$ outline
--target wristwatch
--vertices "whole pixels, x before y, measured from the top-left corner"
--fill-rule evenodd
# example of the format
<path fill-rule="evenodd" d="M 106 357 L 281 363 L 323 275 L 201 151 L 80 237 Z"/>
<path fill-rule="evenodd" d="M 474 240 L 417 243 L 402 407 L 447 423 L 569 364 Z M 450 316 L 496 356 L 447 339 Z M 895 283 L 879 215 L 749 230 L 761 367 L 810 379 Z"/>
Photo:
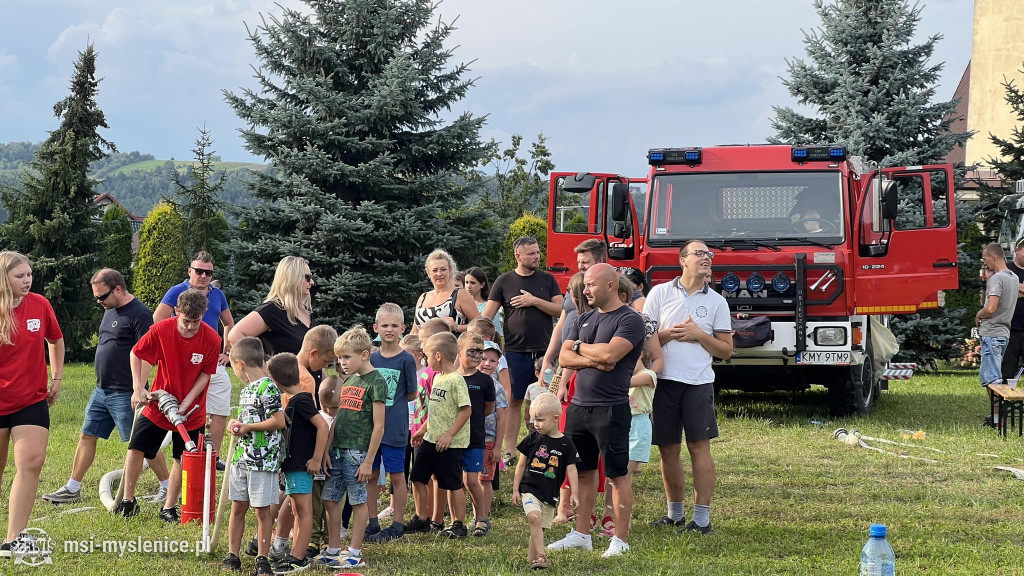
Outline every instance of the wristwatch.
<path fill-rule="evenodd" d="M 580 348 L 582 341 L 580 340 L 576 340 L 573 345 L 571 350 L 575 353 L 579 354 Z"/>

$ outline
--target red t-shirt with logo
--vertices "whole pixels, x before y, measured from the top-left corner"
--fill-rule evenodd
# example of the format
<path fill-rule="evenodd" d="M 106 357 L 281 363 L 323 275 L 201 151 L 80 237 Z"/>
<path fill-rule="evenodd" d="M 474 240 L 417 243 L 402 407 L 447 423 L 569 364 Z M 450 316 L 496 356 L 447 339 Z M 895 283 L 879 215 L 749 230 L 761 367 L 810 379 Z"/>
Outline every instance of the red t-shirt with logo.
<path fill-rule="evenodd" d="M 197 334 L 187 339 L 180 334 L 177 325 L 177 317 L 171 317 L 153 325 L 134 347 L 132 352 L 139 358 L 155 366 L 157 371 L 150 391 L 165 390 L 181 401 L 190 391 L 201 373 L 212 375 L 216 373 L 221 343 L 221 337 L 205 323 L 201 323 Z M 207 385 L 193 403 L 200 407 L 185 421 L 185 427 L 189 430 L 200 428 L 206 421 L 206 403 Z M 144 408 L 143 414 L 160 428 L 172 430 L 172 425 L 160 411 L 155 401 Z"/>
<path fill-rule="evenodd" d="M 56 340 L 64 338 L 51 306 L 46 297 L 30 292 L 13 311 L 15 331 L 12 335 L 12 346 L 0 345 L 0 415 L 8 415 L 45 399 L 48 393 L 47 387 L 48 381 L 46 359 L 46 340 Z"/>

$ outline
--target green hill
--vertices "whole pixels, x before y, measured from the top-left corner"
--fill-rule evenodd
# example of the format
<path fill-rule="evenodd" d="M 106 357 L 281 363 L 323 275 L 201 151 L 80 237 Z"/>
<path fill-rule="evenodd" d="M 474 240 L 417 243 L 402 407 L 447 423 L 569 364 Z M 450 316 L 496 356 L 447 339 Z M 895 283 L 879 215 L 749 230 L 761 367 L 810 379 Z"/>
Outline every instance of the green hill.
<path fill-rule="evenodd" d="M 134 215 L 144 217 L 163 197 L 174 197 L 173 172 L 187 178 L 193 162 L 172 159 L 160 160 L 151 155 L 136 151 L 126 153 L 116 153 L 91 165 L 91 176 L 101 181 L 96 190 L 97 194 L 109 194 Z M 221 200 L 231 205 L 251 205 L 254 201 L 245 185 L 255 171 L 266 171 L 270 167 L 264 164 L 241 162 L 214 162 L 218 175 L 225 178 L 225 186 L 221 193 Z M 19 189 L 22 173 L 33 159 L 40 145 L 26 142 L 0 144 L 0 185 Z M 0 205 L 0 221 L 6 219 L 6 213 Z"/>

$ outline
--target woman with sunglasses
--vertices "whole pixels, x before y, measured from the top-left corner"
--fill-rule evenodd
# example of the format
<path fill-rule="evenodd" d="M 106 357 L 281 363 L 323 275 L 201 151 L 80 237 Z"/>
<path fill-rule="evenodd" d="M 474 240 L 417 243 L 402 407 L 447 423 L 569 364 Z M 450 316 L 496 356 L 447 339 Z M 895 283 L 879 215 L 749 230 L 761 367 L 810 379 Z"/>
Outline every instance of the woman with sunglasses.
<path fill-rule="evenodd" d="M 64 339 L 53 310 L 47 299 L 30 291 L 33 279 L 31 263 L 25 255 L 11 251 L 2 251 L 0 255 L 0 383 L 0 480 L 7 463 L 10 443 L 14 445 L 15 473 L 9 496 L 7 534 L 0 548 L 0 557 L 12 557 L 14 548 L 31 551 L 34 547 L 32 541 L 15 541 L 26 527 L 37 493 L 49 435 L 49 409 L 56 401 L 60 391 L 64 364 Z M 48 348 L 51 375 L 48 382 L 46 365 Z"/>
<path fill-rule="evenodd" d="M 295 256 L 287 256 L 279 262 L 268 294 L 263 304 L 239 321 L 230 332 L 228 340 L 232 344 L 245 337 L 258 337 L 262 341 L 265 354 L 269 356 L 284 352 L 299 354 L 304 336 L 313 325 L 310 291 L 314 283 L 308 263 L 305 259 Z"/>

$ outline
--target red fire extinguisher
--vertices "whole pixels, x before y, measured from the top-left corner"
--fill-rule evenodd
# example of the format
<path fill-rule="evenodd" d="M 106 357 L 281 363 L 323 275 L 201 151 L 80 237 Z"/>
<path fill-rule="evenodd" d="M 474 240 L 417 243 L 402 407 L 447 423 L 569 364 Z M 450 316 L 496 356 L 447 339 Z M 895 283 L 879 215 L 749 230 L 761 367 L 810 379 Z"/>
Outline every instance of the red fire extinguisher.
<path fill-rule="evenodd" d="M 198 450 L 191 452 L 187 451 L 182 453 L 182 500 L 181 523 L 184 524 L 191 521 L 202 521 L 205 530 L 212 518 L 215 503 L 216 485 L 216 472 L 217 452 L 206 442 L 204 437 L 200 434 L 198 446 Z M 206 512 L 204 516 L 204 507 Z"/>

